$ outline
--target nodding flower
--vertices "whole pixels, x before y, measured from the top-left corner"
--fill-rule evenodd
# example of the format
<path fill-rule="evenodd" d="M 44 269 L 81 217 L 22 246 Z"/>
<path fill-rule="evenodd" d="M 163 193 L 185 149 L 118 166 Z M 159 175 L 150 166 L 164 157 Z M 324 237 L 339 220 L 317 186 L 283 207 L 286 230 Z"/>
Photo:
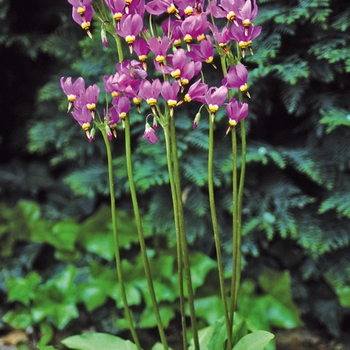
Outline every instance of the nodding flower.
<path fill-rule="evenodd" d="M 248 104 L 239 102 L 234 98 L 231 98 L 231 99 L 227 105 L 226 108 L 227 115 L 229 119 L 228 121 L 229 125 L 228 130 L 227 128 L 226 134 L 228 134 L 234 126 L 236 126 L 241 119 L 245 118 L 248 114 Z"/>
<path fill-rule="evenodd" d="M 212 121 L 214 121 L 215 114 L 219 108 L 224 102 L 226 100 L 228 91 L 226 87 L 222 86 L 219 88 L 215 86 L 211 86 L 208 90 L 205 95 L 205 101 L 211 113 Z"/>
<path fill-rule="evenodd" d="M 252 1 L 246 1 L 243 6 L 240 10 L 239 12 L 242 23 L 245 29 L 245 35 L 248 36 L 248 28 L 253 25 L 252 20 L 257 16 L 258 12 L 258 7 L 256 3 L 256 0 L 254 0 L 252 5 Z"/>
<path fill-rule="evenodd" d="M 245 50 L 247 46 L 250 51 L 251 55 L 253 55 L 252 43 L 254 39 L 260 35 L 262 28 L 261 26 L 256 27 L 250 26 L 248 29 L 247 34 L 246 36 L 245 29 L 242 25 L 238 27 L 232 26 L 230 30 L 230 37 L 237 42 L 239 47 L 240 47 L 243 59 L 245 56 Z"/>
<path fill-rule="evenodd" d="M 142 137 L 147 139 L 149 143 L 157 143 L 158 141 L 158 139 L 156 135 L 155 130 L 152 128 L 148 122 L 146 122 L 145 127 L 145 131 L 143 136 Z"/>
<path fill-rule="evenodd" d="M 72 113 L 73 118 L 81 125 L 82 129 L 85 130 L 87 136 L 90 142 L 92 141 L 93 137 L 93 136 L 90 132 L 91 125 L 92 115 L 90 111 L 87 107 L 85 103 L 79 99 L 75 105 L 75 109 Z"/>
<path fill-rule="evenodd" d="M 92 37 L 90 30 L 91 22 L 91 21 L 93 14 L 93 10 L 91 6 L 91 4 L 92 0 L 68 0 L 68 1 L 73 7 L 72 12 L 72 16 L 73 20 L 81 26 L 86 32 L 89 36 L 91 39 Z"/>
<path fill-rule="evenodd" d="M 130 14 L 122 17 L 120 21 L 120 27 L 116 29 L 118 35 L 122 36 L 125 40 L 129 46 L 130 52 L 131 55 L 133 51 L 133 44 L 136 39 L 136 38 L 140 33 L 142 31 L 143 25 L 143 20 L 141 16 L 139 14 L 135 13 L 136 14 Z"/>
<path fill-rule="evenodd" d="M 175 81 L 171 84 L 167 81 L 165 81 L 162 86 L 161 93 L 162 96 L 165 100 L 170 109 L 170 116 L 173 117 L 174 109 L 174 108 L 177 104 L 177 96 L 180 88 L 179 84 Z"/>
<path fill-rule="evenodd" d="M 226 76 L 222 81 L 222 84 L 231 89 L 232 88 L 238 89 L 239 91 L 244 92 L 250 99 L 250 95 L 248 91 L 248 87 L 247 83 L 248 79 L 248 72 L 246 68 L 243 64 L 240 63 L 235 66 L 230 67 Z"/>
<path fill-rule="evenodd" d="M 206 102 L 205 97 L 206 94 L 208 90 L 208 85 L 204 83 L 202 83 L 200 79 L 194 83 L 189 87 L 188 91 L 185 95 L 184 98 L 184 102 L 189 102 L 193 100 L 196 101 L 200 102 L 204 104 Z"/>
<path fill-rule="evenodd" d="M 139 91 L 139 96 L 149 104 L 151 108 L 154 115 L 156 115 L 155 105 L 157 104 L 157 101 L 161 91 L 162 87 L 162 85 L 159 79 L 155 79 L 152 83 L 145 79 L 141 83 Z"/>
<path fill-rule="evenodd" d="M 69 77 L 64 81 L 64 77 L 63 76 L 60 80 L 61 87 L 65 94 L 66 94 L 68 102 L 69 102 L 67 111 L 68 113 L 71 109 L 75 101 L 79 98 L 81 94 L 85 92 L 85 85 L 84 78 L 80 77 L 73 83 L 72 84 L 72 79 L 73 78 Z"/>
<path fill-rule="evenodd" d="M 176 18 L 181 19 L 180 15 L 179 17 L 179 12 L 174 3 L 170 0 L 155 0 L 148 2 L 145 6 L 146 11 L 151 14 L 156 16 L 161 15 L 165 13 L 167 13 L 170 15 L 174 15 Z"/>

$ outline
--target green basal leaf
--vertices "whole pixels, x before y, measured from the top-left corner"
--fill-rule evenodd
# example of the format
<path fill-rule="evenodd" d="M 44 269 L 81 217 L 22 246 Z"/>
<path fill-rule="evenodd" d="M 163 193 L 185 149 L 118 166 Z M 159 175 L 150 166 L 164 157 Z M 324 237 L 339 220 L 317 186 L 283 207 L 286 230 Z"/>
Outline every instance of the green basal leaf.
<path fill-rule="evenodd" d="M 193 289 L 195 290 L 197 288 L 203 285 L 205 279 L 208 273 L 211 269 L 216 268 L 216 263 L 206 255 L 202 253 L 198 252 L 192 252 L 190 255 L 191 274 L 192 280 Z"/>
<path fill-rule="evenodd" d="M 108 295 L 106 292 L 105 288 L 99 284 L 91 284 L 88 282 L 83 282 L 85 283 L 80 283 L 78 286 L 78 294 L 80 299 L 84 302 L 86 309 L 90 312 L 101 306 L 106 302 Z"/>
<path fill-rule="evenodd" d="M 164 350 L 164 346 L 160 343 L 159 342 L 157 343 L 153 346 L 151 350 Z M 169 347 L 168 349 L 171 350 L 173 349 Z"/>
<path fill-rule="evenodd" d="M 139 325 L 142 328 L 148 328 L 155 327 L 157 324 L 156 319 L 153 308 L 149 307 L 149 308 L 145 309 L 141 316 L 140 320 Z M 175 317 L 175 313 L 173 305 L 160 305 L 159 308 L 160 316 L 163 324 L 166 328 L 169 324 L 170 320 L 174 318 Z"/>
<path fill-rule="evenodd" d="M 266 331 L 261 331 L 261 330 L 246 335 L 242 338 L 239 341 L 234 347 L 233 350 L 264 350 L 265 348 L 268 344 L 274 337 L 275 336 L 271 333 Z"/>
<path fill-rule="evenodd" d="M 85 334 L 72 336 L 65 339 L 61 341 L 62 344 L 71 349 L 78 350 L 91 350 L 104 349 L 133 350 L 138 350 L 135 344 L 128 340 L 125 340 L 119 337 L 108 334 L 102 333 L 87 333 Z"/>
<path fill-rule="evenodd" d="M 2 321 L 6 322 L 7 323 L 13 327 L 19 329 L 25 329 L 33 324 L 33 319 L 30 311 L 28 307 L 22 306 L 17 305 L 16 307 L 8 312 L 2 317 Z"/>
<path fill-rule="evenodd" d="M 11 278 L 6 281 L 6 287 L 8 294 L 8 301 L 19 301 L 28 306 L 29 306 L 30 301 L 34 294 L 37 286 L 41 281 L 41 277 L 35 272 L 31 272 L 24 278 Z"/>
<path fill-rule="evenodd" d="M 216 320 L 220 319 L 224 313 L 223 312 L 223 307 L 222 302 L 220 297 L 216 295 L 212 295 L 203 298 L 199 298 L 195 299 L 195 308 L 197 317 L 199 317 L 203 319 L 209 324 L 211 324 Z"/>
<path fill-rule="evenodd" d="M 260 274 L 259 279 L 259 283 L 265 292 L 276 298 L 280 302 L 287 307 L 297 315 L 299 314 L 298 307 L 294 304 L 291 289 L 291 279 L 289 271 L 285 271 L 281 272 L 267 269 Z"/>

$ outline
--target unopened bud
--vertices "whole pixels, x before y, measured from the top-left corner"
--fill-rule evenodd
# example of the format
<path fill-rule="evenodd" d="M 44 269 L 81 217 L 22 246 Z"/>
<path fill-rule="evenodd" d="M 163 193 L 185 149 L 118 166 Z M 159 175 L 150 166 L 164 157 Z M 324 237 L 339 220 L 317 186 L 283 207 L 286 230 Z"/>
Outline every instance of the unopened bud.
<path fill-rule="evenodd" d="M 193 129 L 197 129 L 196 128 L 198 125 L 200 121 L 201 115 L 199 111 L 195 116 L 193 123 Z"/>
<path fill-rule="evenodd" d="M 105 47 L 109 47 L 108 46 L 107 34 L 104 28 L 104 26 L 102 23 L 101 30 L 101 38 L 102 42 Z"/>

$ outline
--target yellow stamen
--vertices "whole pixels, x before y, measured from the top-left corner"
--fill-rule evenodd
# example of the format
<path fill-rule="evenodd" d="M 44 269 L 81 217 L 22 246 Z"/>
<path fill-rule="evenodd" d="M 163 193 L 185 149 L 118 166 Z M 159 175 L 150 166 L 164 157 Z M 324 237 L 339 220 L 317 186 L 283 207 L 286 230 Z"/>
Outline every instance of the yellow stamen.
<path fill-rule="evenodd" d="M 121 17 L 122 19 L 123 14 L 119 12 L 117 14 L 116 12 L 113 16 L 113 17 L 116 21 L 120 21 Z"/>
<path fill-rule="evenodd" d="M 156 99 L 152 98 L 147 99 L 146 101 L 150 106 L 154 106 L 156 103 L 157 102 Z"/>
<path fill-rule="evenodd" d="M 120 119 L 124 120 L 126 118 L 127 114 L 126 112 L 123 112 L 119 114 Z"/>
<path fill-rule="evenodd" d="M 230 21 L 234 21 L 236 17 L 236 14 L 232 11 L 230 11 L 227 15 L 227 19 Z"/>
<path fill-rule="evenodd" d="M 181 73 L 180 69 L 176 69 L 175 71 L 171 72 L 171 76 L 176 79 L 180 78 L 181 74 Z"/>
<path fill-rule="evenodd" d="M 70 95 L 68 95 L 67 98 L 69 102 L 74 102 L 76 99 L 76 95 L 72 94 Z"/>
<path fill-rule="evenodd" d="M 220 106 L 216 105 L 209 104 L 208 107 L 211 112 L 211 113 L 215 113 L 219 108 L 219 107 Z"/>
<path fill-rule="evenodd" d="M 168 106 L 172 108 L 176 106 L 177 105 L 177 101 L 175 100 L 168 100 L 167 102 Z"/>
<path fill-rule="evenodd" d="M 192 15 L 194 10 L 193 11 L 193 7 L 191 6 L 187 6 L 184 11 L 184 13 L 188 16 Z"/>
<path fill-rule="evenodd" d="M 161 55 L 158 55 L 155 59 L 157 62 L 162 63 L 165 61 L 165 57 Z"/>
<path fill-rule="evenodd" d="M 90 129 L 90 123 L 85 123 L 82 125 L 82 129 L 86 130 L 84 131 L 89 131 Z"/>
<path fill-rule="evenodd" d="M 248 85 L 246 84 L 242 85 L 241 85 L 239 89 L 241 92 L 246 92 L 248 89 Z"/>
<path fill-rule="evenodd" d="M 176 39 L 175 41 L 174 39 L 173 45 L 176 47 L 181 45 L 181 39 Z"/>
<path fill-rule="evenodd" d="M 134 96 L 133 101 L 136 105 L 140 105 L 142 101 L 143 100 L 139 97 L 135 97 Z"/>
<path fill-rule="evenodd" d="M 81 15 L 83 15 L 85 13 L 86 9 L 86 8 L 84 5 L 83 7 L 79 7 L 77 8 L 77 12 Z"/>
<path fill-rule="evenodd" d="M 190 102 L 191 100 L 191 96 L 190 98 L 189 94 L 186 94 L 184 97 L 184 101 L 186 102 Z"/>
<path fill-rule="evenodd" d="M 125 37 L 125 41 L 130 45 L 135 41 L 135 36 L 133 35 L 128 35 Z"/>
<path fill-rule="evenodd" d="M 95 109 L 96 107 L 97 106 L 93 103 L 89 104 L 89 103 L 86 105 L 87 107 L 90 111 Z"/>
<path fill-rule="evenodd" d="M 200 42 L 205 39 L 205 35 L 203 34 L 197 36 L 197 41 Z"/>
<path fill-rule="evenodd" d="M 184 41 L 187 43 L 191 43 L 193 39 L 191 35 L 190 34 L 186 34 L 184 38 Z"/>
<path fill-rule="evenodd" d="M 237 125 L 237 121 L 231 119 L 230 118 L 228 122 L 231 127 L 236 126 Z"/>

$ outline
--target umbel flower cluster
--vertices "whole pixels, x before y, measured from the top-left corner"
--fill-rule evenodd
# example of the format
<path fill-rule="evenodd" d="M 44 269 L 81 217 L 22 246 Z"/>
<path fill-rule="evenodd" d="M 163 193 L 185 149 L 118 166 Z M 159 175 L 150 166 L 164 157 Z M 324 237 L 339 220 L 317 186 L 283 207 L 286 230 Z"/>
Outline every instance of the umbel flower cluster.
<path fill-rule="evenodd" d="M 108 46 L 107 32 L 117 40 L 125 40 L 130 50 L 130 60 L 120 59 L 116 66 L 115 74 L 104 77 L 104 89 L 111 95 L 111 107 L 104 111 L 104 116 L 100 120 L 106 129 L 108 138 L 112 139 L 112 135 L 116 136 L 116 128 L 119 120 L 124 121 L 133 103 L 140 110 L 141 103 L 149 105 L 151 112 L 146 118 L 146 126 L 144 136 L 151 143 L 157 142 L 156 129 L 158 123 L 163 124 L 168 117 L 173 117 L 175 109 L 179 104 L 197 101 L 207 108 L 213 121 L 218 109 L 225 104 L 229 124 L 227 132 L 248 114 L 248 106 L 241 98 L 238 102 L 233 96 L 233 92 L 238 90 L 250 97 L 248 90 L 248 71 L 241 61 L 245 56 L 247 48 L 253 55 L 252 42 L 260 34 L 262 27 L 252 25 L 259 10 L 255 0 L 226 0 L 205 2 L 198 0 L 154 0 L 148 2 L 142 0 L 67 0 L 73 6 L 72 18 L 91 36 L 90 30 L 92 17 L 96 16 L 101 21 L 103 45 Z M 90 141 L 95 137 L 96 107 L 100 88 L 95 84 L 86 88 L 82 77 L 73 82 L 70 76 L 69 78 L 61 78 L 61 86 L 69 101 L 68 112 L 73 108 L 72 115 L 85 131 Z M 211 86 L 204 82 L 203 65 L 210 65 L 217 69 L 213 63 L 215 52 L 219 53 L 223 68 L 221 86 Z M 163 79 L 149 77 L 148 71 L 158 71 Z M 197 113 L 192 124 L 196 128 L 201 114 Z M 148 122 L 149 116 L 153 117 L 153 124 Z M 165 106 L 164 113 L 160 109 L 161 104 Z M 151 23 L 147 29 L 145 23 Z M 158 27 L 151 24 L 158 22 Z M 150 69 L 150 61 L 154 68 Z"/>

